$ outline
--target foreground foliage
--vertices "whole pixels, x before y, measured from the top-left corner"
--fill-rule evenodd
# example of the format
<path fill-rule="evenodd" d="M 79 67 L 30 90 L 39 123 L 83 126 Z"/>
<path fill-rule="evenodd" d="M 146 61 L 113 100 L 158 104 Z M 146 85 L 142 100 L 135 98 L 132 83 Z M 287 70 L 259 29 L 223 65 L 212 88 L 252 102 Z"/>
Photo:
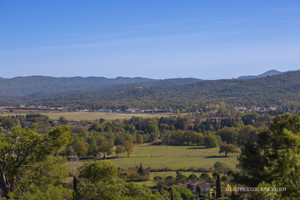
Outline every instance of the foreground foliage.
<path fill-rule="evenodd" d="M 70 133 L 67 127 L 63 126 L 54 129 L 46 134 L 40 134 L 29 128 L 24 129 L 18 128 L 12 129 L 11 133 L 4 135 L 0 135 L 0 187 L 4 196 L 8 198 L 13 198 L 22 196 L 26 199 L 30 199 L 32 195 L 39 195 L 51 193 L 54 191 L 59 194 L 68 195 L 67 189 L 62 188 L 63 179 L 67 177 L 68 173 L 64 165 L 65 159 L 61 157 L 53 157 L 53 155 L 58 154 L 62 148 L 70 141 Z"/>
<path fill-rule="evenodd" d="M 266 185 L 280 187 L 286 187 L 286 191 L 276 193 L 278 199 L 298 199 L 300 195 L 300 112 L 295 116 L 288 114 L 278 116 L 274 119 L 272 124 L 269 129 L 265 129 L 259 133 L 257 144 L 246 144 L 242 150 L 241 154 L 238 158 L 242 172 L 236 176 L 236 181 L 243 184 L 253 187 L 260 185 Z"/>

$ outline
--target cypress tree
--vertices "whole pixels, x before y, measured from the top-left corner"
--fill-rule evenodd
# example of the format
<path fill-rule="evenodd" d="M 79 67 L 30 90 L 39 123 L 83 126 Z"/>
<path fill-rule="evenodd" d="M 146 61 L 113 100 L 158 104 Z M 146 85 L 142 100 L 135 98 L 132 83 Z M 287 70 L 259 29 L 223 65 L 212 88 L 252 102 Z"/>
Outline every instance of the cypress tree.
<path fill-rule="evenodd" d="M 220 175 L 218 175 L 216 181 L 216 198 L 220 198 L 221 196 L 221 186 L 220 179 Z"/>

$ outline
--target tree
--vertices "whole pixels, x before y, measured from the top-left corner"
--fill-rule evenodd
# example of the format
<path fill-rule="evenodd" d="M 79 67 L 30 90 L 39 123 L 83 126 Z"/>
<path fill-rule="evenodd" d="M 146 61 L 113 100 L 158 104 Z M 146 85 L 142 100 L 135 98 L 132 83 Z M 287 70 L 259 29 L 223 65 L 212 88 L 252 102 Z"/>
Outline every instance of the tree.
<path fill-rule="evenodd" d="M 79 168 L 79 177 L 80 179 L 79 184 L 78 199 L 93 199 L 97 200 L 114 199 L 130 199 L 134 200 L 145 199 L 162 199 L 162 197 L 158 194 L 153 195 L 150 189 L 143 186 L 139 186 L 133 183 L 128 183 L 118 177 L 117 173 L 117 169 L 111 161 L 104 160 L 102 161 L 91 161 L 86 163 Z"/>
<path fill-rule="evenodd" d="M 211 178 L 208 173 L 202 173 L 199 178 L 199 179 L 204 180 L 208 182 L 211 182 Z"/>
<path fill-rule="evenodd" d="M 78 156 L 86 156 L 86 155 L 88 151 L 89 145 L 84 138 L 79 138 L 75 140 L 72 145 L 71 145 L 74 150 Z"/>
<path fill-rule="evenodd" d="M 238 133 L 238 128 L 232 127 L 225 127 L 221 129 L 216 133 L 219 135 L 220 135 L 221 139 L 229 144 L 236 144 L 237 137 Z"/>
<path fill-rule="evenodd" d="M 138 134 L 136 138 L 136 142 L 139 144 L 143 144 L 143 135 L 142 134 Z"/>
<path fill-rule="evenodd" d="M 104 158 L 106 159 L 107 156 L 111 154 L 112 154 L 113 144 L 106 139 L 104 138 L 99 138 L 97 142 L 97 143 L 99 146 L 98 151 L 102 153 Z"/>
<path fill-rule="evenodd" d="M 151 119 L 150 119 L 146 121 L 146 127 L 145 132 L 150 134 L 151 138 L 151 141 L 155 141 L 159 135 L 160 134 L 159 129 L 157 125 L 157 122 L 155 120 Z"/>
<path fill-rule="evenodd" d="M 116 146 L 115 152 L 117 158 L 120 153 L 124 153 L 125 151 L 124 147 L 122 145 L 117 145 L 119 146 Z"/>
<path fill-rule="evenodd" d="M 139 174 L 144 176 L 146 173 L 142 165 L 142 163 L 140 163 L 140 165 L 138 169 L 138 172 Z"/>
<path fill-rule="evenodd" d="M 201 188 L 198 184 L 196 187 L 196 194 L 198 198 L 202 197 L 202 193 Z"/>
<path fill-rule="evenodd" d="M 66 125 L 67 123 L 67 119 L 65 118 L 66 117 L 60 116 L 58 120 L 59 124 L 62 125 Z"/>
<path fill-rule="evenodd" d="M 300 185 L 300 158 L 299 160 L 300 152 L 300 111 L 298 114 L 294 116 L 290 114 L 280 115 L 274 118 L 272 123 L 269 128 L 263 129 L 258 135 L 258 139 L 257 144 L 246 143 L 242 150 L 240 155 L 238 158 L 239 166 L 243 172 L 239 174 L 235 174 L 235 181 L 252 187 L 258 186 L 260 184 L 276 185 L 276 187 L 286 187 L 286 191 L 280 192 L 280 199 L 296 199 L 299 197 Z"/>
<path fill-rule="evenodd" d="M 190 174 L 188 178 L 188 180 L 193 181 L 197 180 L 198 179 L 197 175 L 193 173 L 194 174 Z"/>
<path fill-rule="evenodd" d="M 57 154 L 63 150 L 70 140 L 70 134 L 69 129 L 65 126 L 58 127 L 46 134 L 40 134 L 30 129 L 24 129 L 17 127 L 12 129 L 11 133 L 6 135 L 0 135 L 0 187 L 5 197 L 9 198 L 11 196 L 21 196 L 25 193 L 32 194 L 36 192 L 46 192 L 48 186 L 56 183 L 57 187 L 61 181 L 60 178 L 66 171 L 61 164 L 65 162 L 64 159 L 57 157 L 50 157 Z"/>
<path fill-rule="evenodd" d="M 182 183 L 182 184 L 188 181 L 188 177 L 184 175 L 179 171 L 176 171 L 176 182 L 178 183 Z"/>
<path fill-rule="evenodd" d="M 227 144 L 225 141 L 220 147 L 219 153 L 223 153 L 223 152 L 225 153 L 225 157 L 229 156 L 226 154 L 231 153 L 237 153 L 238 151 L 238 150 L 235 146 L 231 144 Z"/>
<path fill-rule="evenodd" d="M 131 142 L 127 140 L 125 140 L 122 145 L 124 149 L 127 153 L 128 158 L 130 154 L 131 153 L 134 151 L 134 144 Z"/>
<path fill-rule="evenodd" d="M 216 184 L 216 198 L 220 198 L 221 196 L 221 188 L 220 175 L 217 175 Z"/>
<path fill-rule="evenodd" d="M 224 173 L 224 174 L 230 171 L 230 169 L 227 165 L 227 164 L 217 161 L 216 163 L 215 161 L 214 167 L 215 171 L 219 173 Z"/>
<path fill-rule="evenodd" d="M 194 200 L 196 198 L 194 194 L 188 189 L 182 188 L 178 186 L 172 186 L 171 189 L 171 199 L 174 200 L 180 199 L 187 200 Z"/>
<path fill-rule="evenodd" d="M 219 146 L 219 145 L 221 142 L 221 140 L 219 136 L 218 135 L 208 134 L 204 136 L 204 143 L 205 147 L 209 148 L 213 148 Z"/>
<path fill-rule="evenodd" d="M 238 144 L 242 145 L 248 142 L 252 143 L 256 143 L 257 141 L 258 129 L 251 125 L 247 125 L 247 126 L 242 127 L 240 131 L 238 132 L 237 141 Z"/>

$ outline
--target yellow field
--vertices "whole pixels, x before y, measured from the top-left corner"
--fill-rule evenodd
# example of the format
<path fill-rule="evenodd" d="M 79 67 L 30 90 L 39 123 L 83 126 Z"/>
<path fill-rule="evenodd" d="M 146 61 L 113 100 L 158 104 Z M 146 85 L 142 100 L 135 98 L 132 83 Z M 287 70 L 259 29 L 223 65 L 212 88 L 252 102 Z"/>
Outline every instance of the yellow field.
<path fill-rule="evenodd" d="M 107 120 L 124 119 L 128 119 L 134 116 L 139 117 L 147 118 L 151 118 L 174 115 L 172 114 L 163 113 L 165 114 L 137 113 L 113 113 L 93 112 L 43 112 L 39 114 L 41 114 L 46 115 L 50 117 L 50 119 L 57 119 L 61 116 L 65 117 L 68 120 L 94 120 L 98 119 L 103 118 Z M 5 112 L 7 113 L 1 113 L 0 116 L 17 115 L 15 114 L 20 115 L 20 113 L 9 113 Z M 25 115 L 29 113 L 27 113 L 22 113 L 22 115 Z"/>

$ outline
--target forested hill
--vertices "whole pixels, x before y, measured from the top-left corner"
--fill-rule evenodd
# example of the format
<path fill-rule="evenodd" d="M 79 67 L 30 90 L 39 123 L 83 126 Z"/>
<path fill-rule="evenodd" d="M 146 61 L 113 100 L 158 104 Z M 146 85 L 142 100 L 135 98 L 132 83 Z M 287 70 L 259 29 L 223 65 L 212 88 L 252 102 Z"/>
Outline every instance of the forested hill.
<path fill-rule="evenodd" d="M 171 79 L 161 80 L 137 77 L 133 78 L 123 77 L 112 78 L 112 79 L 101 77 L 86 77 L 88 78 L 80 77 L 61 77 L 61 78 L 42 76 L 31 76 L 27 77 L 19 77 L 8 79 L 0 78 L 0 96 L 33 96 L 38 97 L 45 96 L 72 91 L 85 90 L 89 89 L 104 88 L 109 87 L 113 85 L 128 84 L 139 83 L 154 82 L 158 82 L 162 81 L 166 82 L 179 83 L 194 82 L 199 80 L 197 79 L 188 78 L 178 79 Z"/>
<path fill-rule="evenodd" d="M 2 78 L 0 80 L 0 95 L 11 96 L 25 96 L 34 94 L 45 95 L 53 94 L 71 91 L 103 87 L 110 85 L 117 84 L 123 84 L 145 82 L 154 81 L 153 79 L 141 78 L 134 78 L 118 77 L 114 79 L 110 79 L 102 77 L 89 77 L 85 78 L 81 77 L 61 77 L 61 78 L 41 76 L 32 76 L 28 77 L 18 77 L 10 79 L 6 79 Z"/>
<path fill-rule="evenodd" d="M 268 71 L 262 74 L 258 75 L 242 76 L 241 76 L 236 79 L 248 79 L 261 78 L 269 76 L 272 76 L 282 74 L 286 72 L 282 72 L 275 70 L 271 70 L 269 71 Z"/>
<path fill-rule="evenodd" d="M 102 108 L 119 107 L 123 106 L 131 108 L 185 108 L 189 109 L 201 105 L 219 103 L 224 102 L 232 105 L 251 106 L 257 105 L 260 106 L 286 105 L 300 108 L 300 71 L 296 71 L 275 76 L 271 76 L 255 79 L 242 80 L 238 79 L 220 80 L 211 80 L 207 81 L 201 80 L 188 82 L 184 81 L 157 81 L 118 85 L 113 86 L 109 88 L 94 89 L 72 92 L 40 98 L 35 98 L 31 101 L 41 104 L 46 104 L 54 106 L 61 106 L 88 107 L 93 109 Z"/>

